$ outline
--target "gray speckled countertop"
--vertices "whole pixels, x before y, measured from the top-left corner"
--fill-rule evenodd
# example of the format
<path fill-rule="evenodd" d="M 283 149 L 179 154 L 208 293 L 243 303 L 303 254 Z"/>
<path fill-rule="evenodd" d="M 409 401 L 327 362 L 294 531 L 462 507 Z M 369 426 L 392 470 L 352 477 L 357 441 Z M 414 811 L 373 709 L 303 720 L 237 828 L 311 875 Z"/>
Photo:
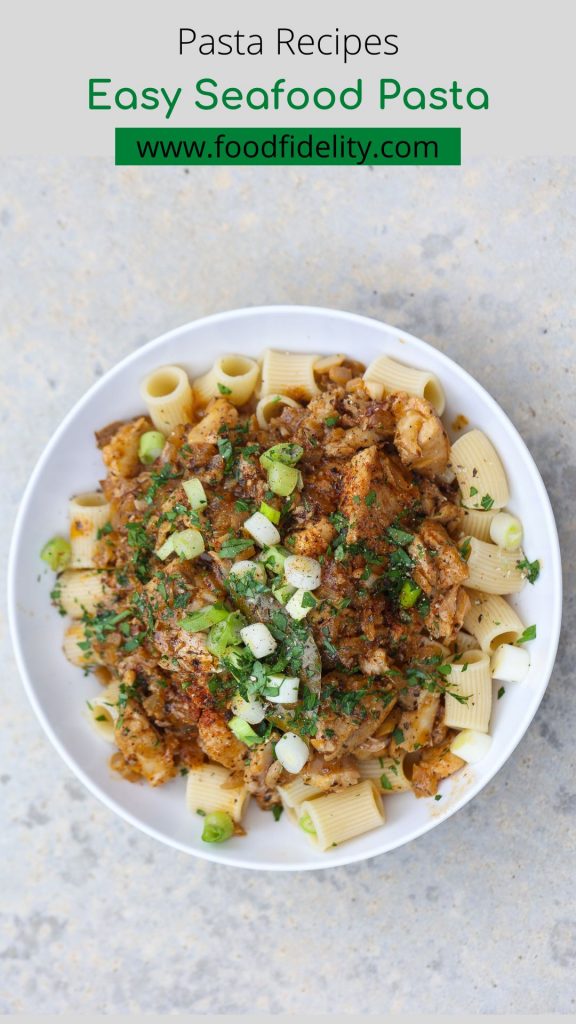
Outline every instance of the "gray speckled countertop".
<path fill-rule="evenodd" d="M 361 865 L 307 874 L 270 875 L 233 871 L 188 858 L 147 838 L 111 814 L 81 787 L 44 737 L 19 684 L 3 614 L 1 625 L 3 679 L 0 782 L 0 989 L 1 1011 L 198 1012 L 569 1012 L 575 1009 L 576 917 L 574 898 L 576 791 L 574 752 L 574 567 L 576 559 L 573 506 L 576 487 L 573 422 L 575 390 L 576 163 L 539 160 L 514 163 L 477 162 L 460 169 L 150 169 L 116 169 L 106 161 L 0 163 L 0 288 L 2 512 L 1 537 L 7 541 L 18 500 L 33 464 L 61 417 L 98 376 L 144 341 L 199 315 L 237 306 L 281 302 L 332 305 L 388 320 L 428 340 L 456 359 L 490 390 L 525 436 L 549 487 L 564 546 L 567 597 L 562 650 L 547 695 L 524 741 L 494 781 L 455 817 L 409 846 Z"/>

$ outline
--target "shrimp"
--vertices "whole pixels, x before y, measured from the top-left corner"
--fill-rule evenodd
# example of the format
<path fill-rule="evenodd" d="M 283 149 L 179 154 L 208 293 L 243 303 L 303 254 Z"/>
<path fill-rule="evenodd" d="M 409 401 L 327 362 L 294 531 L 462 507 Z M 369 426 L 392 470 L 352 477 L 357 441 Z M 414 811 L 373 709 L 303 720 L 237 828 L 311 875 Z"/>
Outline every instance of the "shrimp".
<path fill-rule="evenodd" d="M 446 471 L 450 452 L 450 444 L 445 428 L 429 402 L 422 398 L 401 392 L 390 396 L 386 401 L 392 411 L 395 421 L 394 443 L 403 464 L 424 476 L 431 478 L 438 477 Z"/>

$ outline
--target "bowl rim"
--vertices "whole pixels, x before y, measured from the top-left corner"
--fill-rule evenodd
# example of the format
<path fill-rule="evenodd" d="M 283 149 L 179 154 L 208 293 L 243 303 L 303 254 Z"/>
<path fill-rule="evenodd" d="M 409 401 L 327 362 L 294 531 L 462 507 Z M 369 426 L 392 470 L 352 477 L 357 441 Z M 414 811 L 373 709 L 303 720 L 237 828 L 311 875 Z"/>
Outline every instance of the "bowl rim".
<path fill-rule="evenodd" d="M 552 504 L 538 467 L 519 431 L 490 393 L 467 371 L 441 350 L 406 331 L 375 318 L 331 307 L 293 304 L 274 304 L 237 308 L 200 317 L 167 331 L 137 348 L 107 370 L 74 404 L 61 421 L 37 459 L 22 496 L 14 524 L 9 553 L 7 575 L 7 600 L 9 629 L 16 662 L 25 693 L 45 733 L 68 767 L 95 797 L 109 809 L 143 833 L 180 852 L 227 867 L 267 871 L 297 871 L 324 870 L 372 859 L 405 845 L 441 824 L 466 805 L 491 781 L 514 752 L 532 722 L 546 691 L 554 666 L 560 637 L 563 600 L 561 550 Z M 412 346 L 425 354 L 430 351 L 456 375 L 477 390 L 482 401 L 500 422 L 504 421 L 519 443 L 530 466 L 541 498 L 541 508 L 552 551 L 550 570 L 552 583 L 551 619 L 540 696 L 533 713 L 493 763 L 486 777 L 473 782 L 444 810 L 391 843 L 385 841 L 371 851 L 346 854 L 346 846 L 328 862 L 254 862 L 232 855 L 222 859 L 213 847 L 193 848 L 143 822 L 100 788 L 59 739 L 45 715 L 26 665 L 23 643 L 20 636 L 16 590 L 18 563 L 17 559 L 26 511 L 38 478 L 61 438 L 81 408 L 119 373 L 141 358 L 143 352 L 150 352 L 192 330 L 200 332 L 205 325 L 248 317 L 287 315 L 341 318 L 352 324 L 362 325 L 409 341 Z"/>

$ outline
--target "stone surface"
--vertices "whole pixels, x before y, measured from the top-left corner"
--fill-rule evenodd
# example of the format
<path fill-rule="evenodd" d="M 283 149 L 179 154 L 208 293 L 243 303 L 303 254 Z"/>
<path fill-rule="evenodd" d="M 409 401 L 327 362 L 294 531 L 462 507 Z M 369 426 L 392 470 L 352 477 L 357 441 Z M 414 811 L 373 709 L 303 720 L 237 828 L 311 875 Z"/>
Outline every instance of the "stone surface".
<path fill-rule="evenodd" d="M 455 817 L 409 846 L 361 865 L 321 872 L 277 876 L 233 871 L 193 860 L 155 843 L 115 817 L 81 787 L 43 736 L 20 686 L 2 613 L 3 677 L 0 830 L 0 1007 L 1 1011 L 167 1012 L 518 1012 L 573 1011 L 576 966 L 574 712 L 574 503 L 575 319 L 576 163 L 539 160 L 512 163 L 478 162 L 459 169 L 267 169 L 147 170 L 117 169 L 104 162 L 5 162 L 0 165 L 0 446 L 4 470 L 1 536 L 6 542 L 22 490 L 36 458 L 65 412 L 98 376 L 144 341 L 199 315 L 243 305 L 284 302 L 338 306 L 384 319 L 429 340 L 456 359 L 490 390 L 524 435 L 549 487 L 564 546 L 567 597 L 562 648 L 547 695 L 525 739 L 496 779 Z"/>

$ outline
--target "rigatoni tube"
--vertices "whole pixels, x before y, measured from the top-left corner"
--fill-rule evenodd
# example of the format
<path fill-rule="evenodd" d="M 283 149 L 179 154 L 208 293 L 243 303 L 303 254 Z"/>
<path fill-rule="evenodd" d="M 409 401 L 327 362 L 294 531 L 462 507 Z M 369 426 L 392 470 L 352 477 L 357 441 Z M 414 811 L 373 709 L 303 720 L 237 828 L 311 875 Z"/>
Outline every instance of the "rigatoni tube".
<path fill-rule="evenodd" d="M 467 588 L 493 594 L 502 595 L 517 593 L 525 586 L 526 578 L 519 565 L 523 557 L 521 552 L 511 552 L 503 549 L 494 544 L 482 541 L 475 537 L 468 538 L 469 554 L 467 560 L 469 576 L 465 583 Z"/>
<path fill-rule="evenodd" d="M 235 822 L 240 822 L 249 800 L 249 792 L 243 784 L 235 785 L 229 770 L 221 766 L 213 764 L 204 764 L 189 770 L 186 788 L 186 801 L 188 809 L 193 813 L 203 812 L 207 814 L 219 811 L 227 812 Z"/>
<path fill-rule="evenodd" d="M 439 380 L 433 373 L 404 365 L 383 354 L 370 363 L 364 374 L 364 380 L 369 383 L 373 383 L 381 385 L 385 393 L 403 392 L 424 398 L 431 403 L 438 415 L 442 415 L 445 407 L 445 396 Z"/>
<path fill-rule="evenodd" d="M 484 652 L 471 650 L 461 654 L 458 661 L 451 664 L 450 674 L 445 677 L 446 692 L 445 701 L 445 725 L 450 728 L 465 729 L 472 729 L 482 732 L 488 732 L 492 703 L 492 681 L 489 657 Z"/>
<path fill-rule="evenodd" d="M 310 833 L 314 843 L 323 851 L 382 825 L 385 819 L 382 802 L 374 783 L 370 780 L 366 780 L 337 792 L 304 801 L 298 808 L 298 820 L 307 815 L 313 827 Z"/>
<path fill-rule="evenodd" d="M 464 626 L 466 631 L 477 639 L 479 647 L 484 651 L 491 653 L 501 644 L 517 642 L 524 632 L 525 626 L 521 619 L 507 601 L 502 596 L 473 592 L 470 594 L 471 606 L 464 619 Z"/>
<path fill-rule="evenodd" d="M 141 385 L 141 396 L 145 403 L 149 414 L 156 429 L 166 435 L 170 433 L 179 424 L 191 422 L 194 404 L 192 391 L 187 374 L 181 367 L 170 365 L 156 369 L 145 378 Z"/>
<path fill-rule="evenodd" d="M 474 429 L 464 434 L 451 446 L 450 464 L 456 476 L 462 495 L 462 504 L 468 508 L 489 510 L 494 509 L 498 510 L 506 506 L 509 499 L 509 492 L 506 474 L 500 458 L 492 443 L 482 431 Z"/>

